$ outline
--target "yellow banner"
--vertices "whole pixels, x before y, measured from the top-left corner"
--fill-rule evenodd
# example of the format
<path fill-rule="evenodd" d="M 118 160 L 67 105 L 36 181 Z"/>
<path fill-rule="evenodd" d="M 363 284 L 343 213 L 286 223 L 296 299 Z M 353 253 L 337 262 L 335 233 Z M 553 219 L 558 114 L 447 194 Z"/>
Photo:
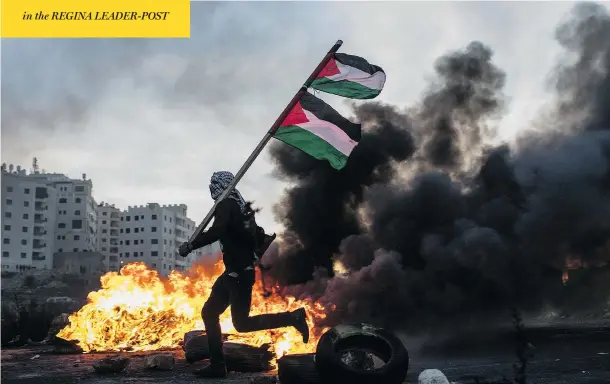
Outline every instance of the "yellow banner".
<path fill-rule="evenodd" d="M 190 0 L 2 0 L 1 29 L 1 38 L 186 38 L 190 37 Z"/>

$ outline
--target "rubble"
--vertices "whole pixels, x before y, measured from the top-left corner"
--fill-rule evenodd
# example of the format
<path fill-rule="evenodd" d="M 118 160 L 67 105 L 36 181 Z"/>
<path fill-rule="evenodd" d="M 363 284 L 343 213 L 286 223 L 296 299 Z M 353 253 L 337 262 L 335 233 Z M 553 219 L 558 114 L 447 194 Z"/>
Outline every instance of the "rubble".
<path fill-rule="evenodd" d="M 446 376 L 440 370 L 436 369 L 426 369 L 419 374 L 418 380 L 418 384 L 450 384 L 450 383 Z"/>
<path fill-rule="evenodd" d="M 253 377 L 248 380 L 248 384 L 277 384 L 278 380 L 277 376 L 273 375 L 268 375 L 270 376 L 261 376 Z"/>
<path fill-rule="evenodd" d="M 122 356 L 110 356 L 102 359 L 96 362 L 92 365 L 96 373 L 100 374 L 117 373 L 121 372 L 127 367 L 129 363 L 129 358 Z"/>
<path fill-rule="evenodd" d="M 83 353 L 83 349 L 78 345 L 78 341 L 74 340 L 69 341 L 55 336 L 48 342 L 54 346 L 53 353 L 58 354 L 79 354 Z"/>
<path fill-rule="evenodd" d="M 43 341 L 44 343 L 48 344 L 52 342 L 55 337 L 63 328 L 69 324 L 69 313 L 62 313 L 54 318 L 49 329 L 47 336 Z"/>
<path fill-rule="evenodd" d="M 175 359 L 173 354 L 169 353 L 159 354 L 154 355 L 146 356 L 145 361 L 145 366 L 147 369 L 168 370 L 173 370 L 175 365 Z"/>

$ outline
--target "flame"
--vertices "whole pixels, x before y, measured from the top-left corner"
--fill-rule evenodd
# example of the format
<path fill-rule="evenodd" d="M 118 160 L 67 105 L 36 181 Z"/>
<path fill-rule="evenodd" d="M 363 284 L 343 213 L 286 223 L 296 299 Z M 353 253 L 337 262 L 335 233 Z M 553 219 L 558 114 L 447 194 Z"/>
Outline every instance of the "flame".
<path fill-rule="evenodd" d="M 333 262 L 333 272 L 338 276 L 344 276 L 348 274 L 348 270 L 345 266 L 340 260 L 336 259 Z"/>
<path fill-rule="evenodd" d="M 127 264 L 118 272 L 109 272 L 101 277 L 101 289 L 89 293 L 87 303 L 78 311 L 69 316 L 69 324 L 56 335 L 67 340 L 76 340 L 84 352 L 115 351 L 144 351 L 178 347 L 186 332 L 197 329 L 205 329 L 201 316 L 201 309 L 209 295 L 214 281 L 225 270 L 221 260 L 212 265 L 196 265 L 187 273 L 172 271 L 168 277 L 163 277 L 141 262 Z M 256 346 L 270 343 L 278 358 L 288 353 L 309 353 L 315 351 L 316 342 L 325 330 L 313 325 L 325 317 L 325 308 L 318 303 L 279 296 L 279 289 L 274 287 L 275 294 L 268 298 L 264 298 L 260 275 L 253 289 L 251 315 L 280 312 L 304 307 L 309 315 L 307 320 L 310 330 L 310 342 L 303 345 L 301 336 L 294 328 L 287 328 L 238 334 L 233 326 L 229 309 L 220 318 L 223 333 L 229 334 L 229 340 Z"/>
<path fill-rule="evenodd" d="M 562 282 L 565 286 L 568 283 L 569 277 L 568 269 L 564 269 L 562 275 Z"/>

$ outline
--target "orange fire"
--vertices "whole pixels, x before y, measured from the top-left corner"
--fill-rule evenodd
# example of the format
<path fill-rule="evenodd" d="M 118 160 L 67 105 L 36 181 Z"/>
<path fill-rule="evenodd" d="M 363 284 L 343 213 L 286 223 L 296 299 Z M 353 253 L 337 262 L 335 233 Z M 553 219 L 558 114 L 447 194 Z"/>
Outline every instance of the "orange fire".
<path fill-rule="evenodd" d="M 87 304 L 69 317 L 70 324 L 59 332 L 58 337 L 68 340 L 78 340 L 78 344 L 85 352 L 104 351 L 146 351 L 178 347 L 186 332 L 197 329 L 205 329 L 200 313 L 215 280 L 225 270 L 222 262 L 218 261 L 212 265 L 196 265 L 187 273 L 174 272 L 164 278 L 141 262 L 128 264 L 121 269 L 120 273 L 110 272 L 101 277 L 102 289 L 89 293 Z M 280 357 L 287 353 L 309 353 L 315 351 L 316 342 L 325 330 L 314 326 L 315 321 L 325 317 L 325 309 L 320 304 L 275 294 L 265 299 L 259 275 L 253 290 L 251 315 L 280 312 L 305 307 L 308 313 L 308 322 L 310 329 L 310 341 L 305 346 L 299 333 L 292 328 L 238 334 L 233 327 L 229 309 L 221 317 L 222 332 L 228 334 L 230 340 L 257 346 L 268 343 L 274 348 L 276 356 Z"/>

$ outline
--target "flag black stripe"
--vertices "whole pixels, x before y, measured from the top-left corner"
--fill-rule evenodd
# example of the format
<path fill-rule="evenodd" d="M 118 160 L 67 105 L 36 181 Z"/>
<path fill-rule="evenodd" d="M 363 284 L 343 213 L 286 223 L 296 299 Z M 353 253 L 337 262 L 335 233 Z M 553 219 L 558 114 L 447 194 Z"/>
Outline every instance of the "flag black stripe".
<path fill-rule="evenodd" d="M 320 99 L 307 92 L 300 98 L 300 103 L 303 109 L 308 111 L 315 115 L 318 119 L 330 122 L 338 127 L 342 130 L 354 141 L 359 142 L 361 138 L 361 124 L 353 123 L 344 117 L 330 106 Z"/>
<path fill-rule="evenodd" d="M 334 57 L 336 61 L 337 61 L 345 65 L 353 67 L 370 74 L 373 74 L 380 71 L 385 73 L 381 67 L 368 63 L 368 61 L 363 58 L 356 56 L 343 53 L 335 53 Z"/>

